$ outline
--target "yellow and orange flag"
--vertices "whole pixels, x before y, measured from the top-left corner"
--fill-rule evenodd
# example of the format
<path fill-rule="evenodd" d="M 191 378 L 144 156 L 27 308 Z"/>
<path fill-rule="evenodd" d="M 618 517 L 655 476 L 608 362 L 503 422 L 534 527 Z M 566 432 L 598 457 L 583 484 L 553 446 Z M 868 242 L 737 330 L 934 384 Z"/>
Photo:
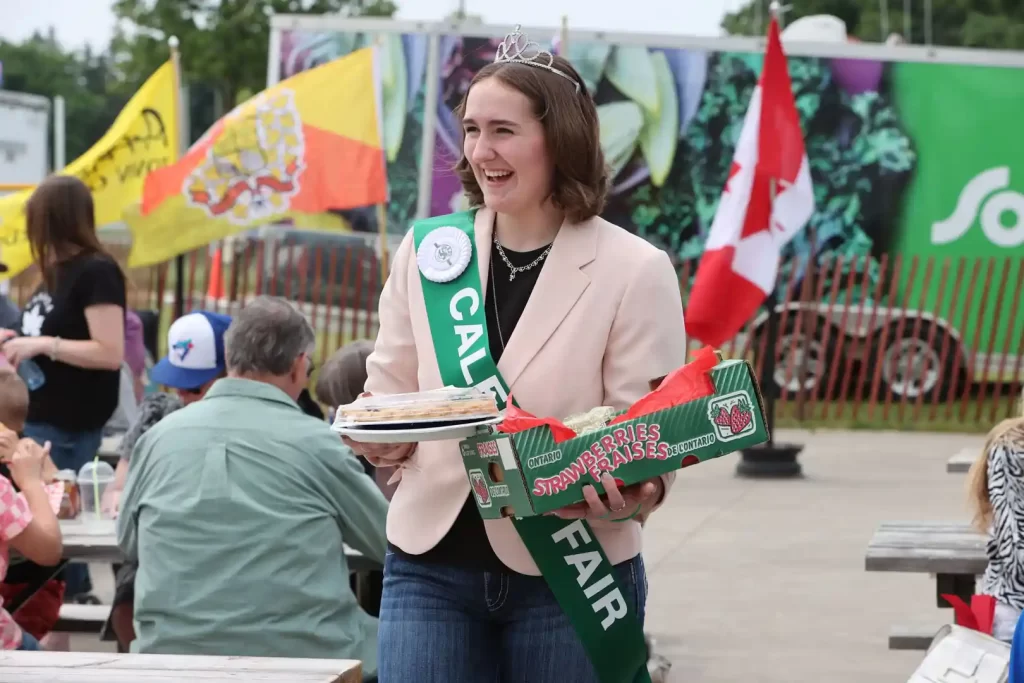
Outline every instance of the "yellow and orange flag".
<path fill-rule="evenodd" d="M 259 226 L 336 209 L 364 207 L 387 202 L 386 164 L 381 132 L 381 105 L 376 48 L 368 47 L 290 78 L 258 94 L 218 121 L 176 164 L 154 171 L 146 179 L 141 206 L 125 215 L 134 237 L 129 265 L 133 267 L 157 263 L 215 240 Z"/>

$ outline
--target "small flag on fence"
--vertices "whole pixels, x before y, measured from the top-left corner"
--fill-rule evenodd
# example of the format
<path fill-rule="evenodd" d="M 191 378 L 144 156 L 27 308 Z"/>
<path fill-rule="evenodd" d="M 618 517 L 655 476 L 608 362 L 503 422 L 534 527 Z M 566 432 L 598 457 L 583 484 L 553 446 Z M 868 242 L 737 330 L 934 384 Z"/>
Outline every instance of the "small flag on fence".
<path fill-rule="evenodd" d="M 135 267 L 156 263 L 227 236 L 259 226 L 336 209 L 367 207 L 387 202 L 387 180 L 381 132 L 381 109 L 376 48 L 368 47 L 299 74 L 265 90 L 223 117 L 174 165 L 148 175 L 140 210 L 125 215 L 134 235 L 129 265 Z"/>
<path fill-rule="evenodd" d="M 718 347 L 735 336 L 754 315 L 775 287 L 782 247 L 806 224 L 814 211 L 814 198 L 809 166 L 777 22 L 773 17 L 769 27 L 767 50 L 761 75 L 750 101 L 725 188 L 715 215 L 689 298 L 686 315 L 688 333 L 709 346 Z"/>

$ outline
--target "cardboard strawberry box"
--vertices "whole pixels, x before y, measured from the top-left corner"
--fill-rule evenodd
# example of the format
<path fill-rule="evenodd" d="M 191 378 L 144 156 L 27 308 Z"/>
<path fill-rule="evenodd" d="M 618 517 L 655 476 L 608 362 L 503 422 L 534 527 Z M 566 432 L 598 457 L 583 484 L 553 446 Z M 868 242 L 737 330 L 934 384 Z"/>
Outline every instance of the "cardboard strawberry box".
<path fill-rule="evenodd" d="M 600 473 L 608 470 L 622 487 L 768 441 L 768 434 L 760 391 L 750 364 L 742 360 L 722 360 L 710 349 L 701 349 L 696 360 L 670 374 L 654 390 L 625 411 L 615 414 L 606 427 L 578 434 L 557 420 L 537 418 L 510 405 L 505 421 L 460 442 L 460 449 L 478 507 L 484 519 L 534 516 L 583 501 L 582 486 L 592 484 L 601 494 Z"/>

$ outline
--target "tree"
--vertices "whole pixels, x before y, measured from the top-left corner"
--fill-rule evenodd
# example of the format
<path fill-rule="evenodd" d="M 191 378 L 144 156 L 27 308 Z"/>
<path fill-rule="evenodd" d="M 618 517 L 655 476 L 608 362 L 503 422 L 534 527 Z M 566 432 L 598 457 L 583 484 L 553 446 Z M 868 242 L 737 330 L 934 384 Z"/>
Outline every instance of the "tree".
<path fill-rule="evenodd" d="M 80 53 L 64 51 L 51 30 L 48 35 L 36 34 L 21 43 L 0 41 L 0 60 L 4 68 L 4 87 L 9 90 L 40 95 L 50 98 L 60 95 L 65 99 L 66 144 L 66 160 L 70 162 L 84 152 L 102 136 L 126 101 L 128 96 L 110 74 L 108 59 L 105 55 L 97 55 L 87 48 Z M 50 143 L 52 150 L 52 133 Z"/>
<path fill-rule="evenodd" d="M 993 49 L 1024 49 L 1024 3 L 998 0 L 932 0 L 931 42 L 935 45 L 971 47 Z M 904 33 L 904 3 L 899 0 L 890 0 L 886 3 L 875 0 L 803 0 L 792 4 L 785 17 L 787 23 L 808 15 L 827 14 L 837 16 L 846 23 L 848 34 L 866 42 L 884 42 L 890 33 Z M 751 0 L 746 6 L 724 17 L 722 27 L 732 35 L 750 35 L 763 32 L 767 24 L 767 0 Z M 909 36 L 903 36 L 908 43 L 924 44 L 927 38 L 923 3 L 915 0 L 912 4 L 913 11 L 909 16 L 911 30 Z M 761 2 L 762 27 L 756 27 L 757 2 Z M 888 4 L 888 13 L 882 13 L 882 5 Z"/>
<path fill-rule="evenodd" d="M 205 0 L 115 0 L 113 10 L 120 23 L 111 47 L 125 81 L 139 85 L 169 57 L 167 39 L 173 35 L 179 39 L 183 73 L 187 82 L 200 83 L 213 89 L 219 101 L 217 109 L 230 110 L 245 96 L 265 89 L 270 31 L 270 15 L 275 14 L 324 14 L 344 12 L 350 15 L 391 16 L 398 7 L 389 0 L 377 0 L 367 3 L 356 0 L 220 0 L 216 3 Z"/>

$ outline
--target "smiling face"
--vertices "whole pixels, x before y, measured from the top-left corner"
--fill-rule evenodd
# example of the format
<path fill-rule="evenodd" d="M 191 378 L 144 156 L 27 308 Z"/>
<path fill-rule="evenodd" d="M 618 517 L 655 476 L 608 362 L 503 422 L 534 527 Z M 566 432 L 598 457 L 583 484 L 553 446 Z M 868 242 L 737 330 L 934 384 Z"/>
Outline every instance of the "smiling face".
<path fill-rule="evenodd" d="M 554 168 L 548 151 L 543 124 L 535 117 L 531 102 L 524 94 L 493 77 L 475 83 L 468 93 L 463 116 L 464 140 L 464 155 L 482 192 L 485 205 L 496 212 L 514 214 L 534 209 L 550 196 Z"/>

